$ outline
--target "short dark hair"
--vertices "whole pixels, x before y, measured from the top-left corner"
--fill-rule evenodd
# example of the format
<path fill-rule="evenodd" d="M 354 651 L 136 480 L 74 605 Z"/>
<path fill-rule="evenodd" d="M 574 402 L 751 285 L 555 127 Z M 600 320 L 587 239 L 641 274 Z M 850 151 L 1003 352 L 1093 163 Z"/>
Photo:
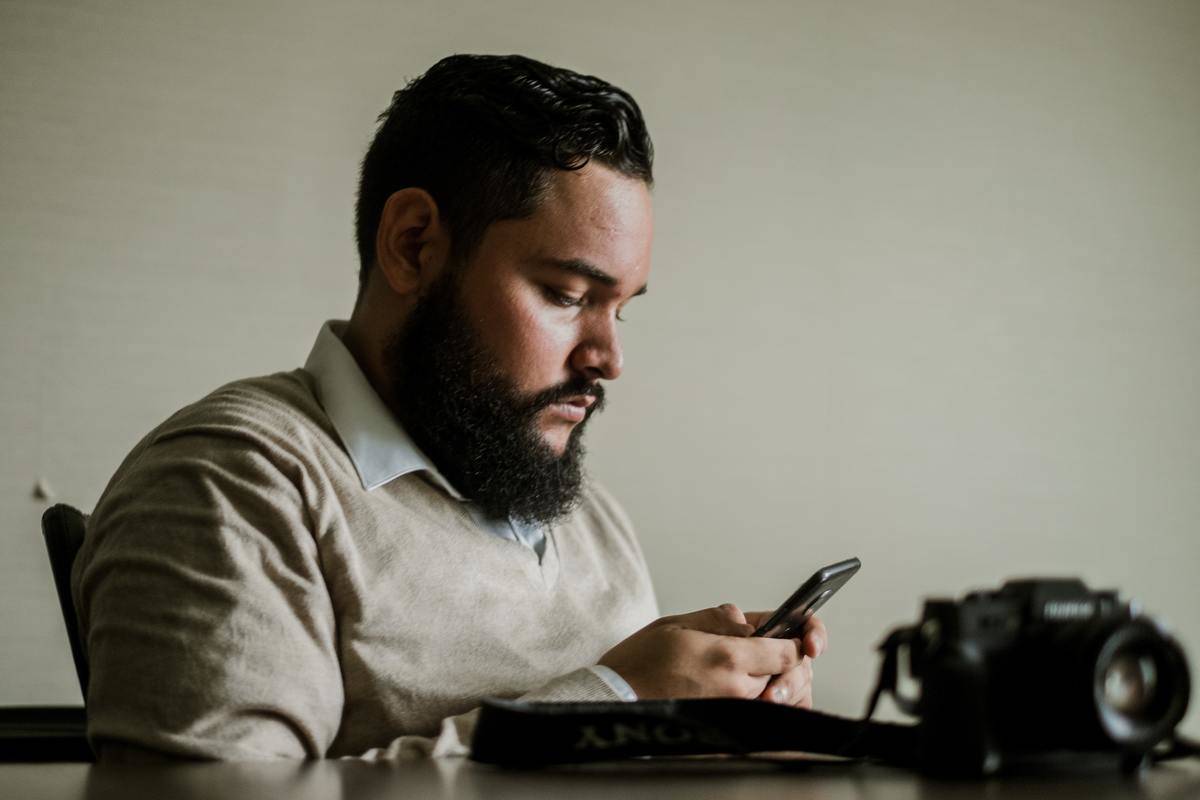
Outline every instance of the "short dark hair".
<path fill-rule="evenodd" d="M 391 194 L 405 187 L 421 187 L 433 197 L 451 233 L 453 254 L 464 260 L 474 251 L 493 222 L 533 215 L 546 187 L 549 169 L 578 170 L 593 159 L 627 176 L 652 184 L 653 148 L 640 109 L 630 94 L 600 79 L 520 56 L 454 55 L 441 60 L 394 95 L 390 106 L 379 118 L 380 125 L 362 163 L 356 211 L 356 235 L 360 258 L 360 291 L 375 260 L 375 240 L 384 205 Z"/>

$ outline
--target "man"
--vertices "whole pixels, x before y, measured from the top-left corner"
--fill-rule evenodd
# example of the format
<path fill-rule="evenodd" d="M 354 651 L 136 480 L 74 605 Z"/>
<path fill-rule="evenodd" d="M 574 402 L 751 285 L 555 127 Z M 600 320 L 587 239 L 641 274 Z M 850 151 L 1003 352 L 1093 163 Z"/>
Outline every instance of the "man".
<path fill-rule="evenodd" d="M 443 60 L 396 95 L 364 160 L 357 211 L 361 289 L 350 321 L 323 326 L 304 369 L 235 382 L 179 412 L 149 434 L 124 461 L 95 509 L 72 581 L 90 662 L 89 734 L 102 759 L 165 756 L 229 759 L 465 753 L 480 699 L 489 695 L 570 701 L 702 696 L 732 696 L 809 704 L 812 661 L 824 646 L 825 630 L 815 621 L 803 641 L 749 638 L 753 622 L 731 605 L 658 620 L 651 583 L 630 523 L 613 498 L 583 475 L 581 432 L 621 370 L 619 312 L 645 290 L 650 269 L 652 149 L 638 106 L 628 94 L 602 81 L 520 57 L 455 56 Z"/>

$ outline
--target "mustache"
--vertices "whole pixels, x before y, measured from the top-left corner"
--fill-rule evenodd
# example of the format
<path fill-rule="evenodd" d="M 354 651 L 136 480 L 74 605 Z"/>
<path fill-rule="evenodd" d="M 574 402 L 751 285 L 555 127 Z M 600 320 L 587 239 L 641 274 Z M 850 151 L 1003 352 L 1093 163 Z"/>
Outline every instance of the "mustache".
<path fill-rule="evenodd" d="M 606 391 L 604 386 L 598 382 L 580 378 L 576 378 L 540 392 L 530 399 L 526 405 L 526 412 L 531 415 L 552 404 L 564 401 L 569 398 L 588 396 L 595 398 L 593 405 L 587 409 L 587 416 L 602 411 L 606 402 Z"/>

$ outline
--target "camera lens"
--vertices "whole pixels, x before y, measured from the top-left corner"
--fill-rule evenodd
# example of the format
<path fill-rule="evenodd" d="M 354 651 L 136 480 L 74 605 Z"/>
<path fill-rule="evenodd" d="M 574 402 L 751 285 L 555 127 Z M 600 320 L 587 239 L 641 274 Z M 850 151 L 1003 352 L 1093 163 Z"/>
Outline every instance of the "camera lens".
<path fill-rule="evenodd" d="M 1158 668 L 1153 658 L 1147 654 L 1139 654 L 1126 652 L 1117 654 L 1105 672 L 1103 681 L 1104 691 L 1104 698 L 1108 705 L 1118 712 L 1132 716 L 1140 716 L 1151 706 L 1157 687 Z"/>
<path fill-rule="evenodd" d="M 1190 677 L 1182 649 L 1175 640 L 1147 618 L 1136 618 L 1111 629 L 1105 637 L 1094 662 L 1094 706 L 1102 728 L 1112 742 L 1127 748 L 1148 748 L 1168 734 L 1183 717 L 1190 693 Z"/>

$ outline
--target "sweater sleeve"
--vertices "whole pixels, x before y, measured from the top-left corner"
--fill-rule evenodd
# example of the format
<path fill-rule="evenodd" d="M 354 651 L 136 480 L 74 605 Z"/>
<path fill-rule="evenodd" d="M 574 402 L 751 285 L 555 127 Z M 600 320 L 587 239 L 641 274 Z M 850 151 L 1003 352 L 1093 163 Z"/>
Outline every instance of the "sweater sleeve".
<path fill-rule="evenodd" d="M 333 610 L 306 515 L 300 468 L 284 451 L 254 447 L 231 436 L 190 434 L 157 441 L 132 454 L 97 506 L 74 570 L 74 592 L 91 673 L 88 695 L 88 735 L 98 753 L 127 746 L 182 757 L 243 760 L 321 757 L 336 735 L 344 703 Z"/>
<path fill-rule="evenodd" d="M 403 736 L 394 739 L 387 747 L 372 749 L 359 758 L 370 761 L 416 760 L 430 757 L 467 756 L 470 752 L 470 744 L 480 709 L 476 708 L 465 713 L 442 720 L 439 732 L 435 737 Z M 554 679 L 534 690 L 520 696 L 521 701 L 558 702 L 619 701 L 625 698 L 592 668 L 585 667 Z"/>

